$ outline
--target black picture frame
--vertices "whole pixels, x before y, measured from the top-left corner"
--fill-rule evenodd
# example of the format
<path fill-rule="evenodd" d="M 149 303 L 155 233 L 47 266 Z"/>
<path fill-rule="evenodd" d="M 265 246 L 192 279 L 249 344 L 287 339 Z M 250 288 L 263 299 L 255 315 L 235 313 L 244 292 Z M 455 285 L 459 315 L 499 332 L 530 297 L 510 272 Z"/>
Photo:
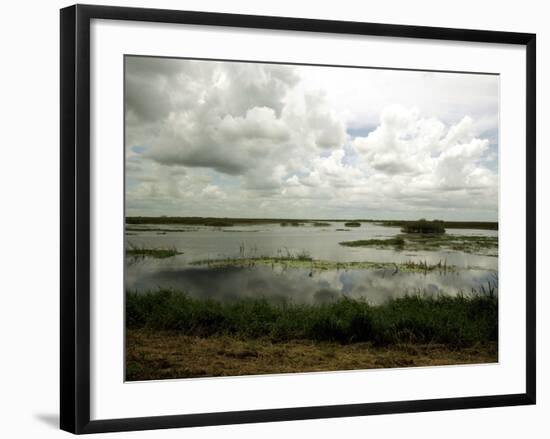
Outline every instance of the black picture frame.
<path fill-rule="evenodd" d="M 185 11 L 82 5 L 75 5 L 60 10 L 60 57 L 61 205 L 61 226 L 60 353 L 60 427 L 75 434 L 231 424 L 313 419 L 318 418 L 360 416 L 379 414 L 431 411 L 536 404 L 536 323 L 535 319 L 536 283 L 536 204 L 535 173 L 536 163 L 536 34 L 352 22 Z M 515 394 L 341 405 L 143 417 L 122 419 L 90 420 L 90 140 L 90 23 L 91 19 L 123 20 L 296 31 L 444 40 L 522 45 L 526 47 L 526 146 L 527 150 L 526 239 L 526 392 Z"/>

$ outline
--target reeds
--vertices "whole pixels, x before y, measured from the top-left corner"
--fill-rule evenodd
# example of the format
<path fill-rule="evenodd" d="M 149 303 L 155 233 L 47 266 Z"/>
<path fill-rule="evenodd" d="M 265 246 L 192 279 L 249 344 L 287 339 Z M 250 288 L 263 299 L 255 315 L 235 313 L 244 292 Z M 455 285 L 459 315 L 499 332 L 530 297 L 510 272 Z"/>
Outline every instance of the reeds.
<path fill-rule="evenodd" d="M 405 240 L 401 236 L 397 236 L 393 238 L 383 239 L 372 239 L 364 240 L 348 241 L 340 242 L 339 244 L 344 246 L 355 247 L 387 247 L 385 246 L 403 247 L 405 244 Z"/>
<path fill-rule="evenodd" d="M 445 233 L 444 222 L 436 220 L 432 221 L 428 221 L 424 219 L 417 220 L 419 221 L 408 222 L 402 226 L 401 231 L 405 233 L 430 234 L 441 234 Z"/>
<path fill-rule="evenodd" d="M 143 246 L 138 246 L 131 244 L 126 249 L 126 255 L 136 258 L 146 258 L 144 257 L 161 258 L 159 259 L 171 257 L 182 253 L 178 251 L 175 247 L 169 248 L 147 248 Z"/>
<path fill-rule="evenodd" d="M 370 247 L 381 248 L 394 247 L 400 250 L 423 251 L 432 251 L 444 249 L 459 251 L 476 254 L 480 253 L 489 256 L 496 256 L 498 252 L 498 236 L 490 236 L 460 235 L 430 233 L 422 234 L 411 233 L 409 234 L 397 235 L 393 238 L 381 239 L 370 239 L 350 241 L 343 241 L 338 244 L 351 247 Z"/>
<path fill-rule="evenodd" d="M 341 343 L 368 342 L 378 345 L 388 345 L 404 343 L 441 343 L 453 347 L 471 346 L 476 344 L 497 341 L 498 329 L 498 303 L 496 294 L 475 293 L 455 296 L 417 294 L 389 300 L 384 305 L 374 306 L 363 300 L 355 300 L 343 297 L 332 303 L 313 305 L 287 303 L 280 305 L 273 304 L 264 299 L 243 299 L 233 302 L 223 303 L 210 300 L 192 298 L 183 293 L 169 290 L 161 290 L 147 293 L 126 292 L 126 322 L 129 329 L 147 328 L 153 330 L 177 331 L 182 334 L 204 337 L 226 335 L 243 339 L 266 338 L 274 342 L 297 340 L 332 341 Z"/>

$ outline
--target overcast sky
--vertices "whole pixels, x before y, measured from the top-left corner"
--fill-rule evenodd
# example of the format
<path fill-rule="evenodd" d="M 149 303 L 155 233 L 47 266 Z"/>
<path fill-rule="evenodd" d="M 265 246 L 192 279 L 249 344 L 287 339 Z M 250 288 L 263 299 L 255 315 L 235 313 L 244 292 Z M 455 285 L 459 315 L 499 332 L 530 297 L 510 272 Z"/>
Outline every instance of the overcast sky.
<path fill-rule="evenodd" d="M 499 76 L 332 67 L 301 66 L 134 57 L 126 57 L 125 81 L 126 137 L 126 215 L 212 216 L 223 217 L 416 219 L 420 217 L 471 220 L 496 220 L 498 216 L 498 136 Z"/>

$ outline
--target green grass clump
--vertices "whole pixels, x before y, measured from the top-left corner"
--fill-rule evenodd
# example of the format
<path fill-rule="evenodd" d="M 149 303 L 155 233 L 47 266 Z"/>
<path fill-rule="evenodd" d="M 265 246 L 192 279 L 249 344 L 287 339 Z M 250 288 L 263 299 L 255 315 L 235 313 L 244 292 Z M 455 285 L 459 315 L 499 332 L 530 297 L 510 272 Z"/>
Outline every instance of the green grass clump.
<path fill-rule="evenodd" d="M 171 232 L 188 232 L 197 230 L 196 228 L 194 229 L 176 229 L 168 228 L 150 227 L 144 228 L 146 227 L 138 227 L 126 226 L 126 229 L 125 227 L 126 232 L 164 232 L 162 233 Z"/>
<path fill-rule="evenodd" d="M 151 257 L 154 258 L 166 258 L 174 256 L 182 253 L 175 248 L 149 248 L 130 245 L 126 250 L 126 255 L 129 256 L 139 258 Z"/>
<path fill-rule="evenodd" d="M 375 239 L 348 241 L 341 242 L 338 244 L 350 247 L 375 247 L 379 248 L 394 247 L 401 250 L 418 251 L 427 251 L 450 250 L 461 251 L 466 253 L 481 254 L 488 256 L 498 256 L 498 236 L 480 236 L 456 235 L 429 233 L 423 234 L 412 233 L 408 234 L 398 235 L 392 238 L 384 239 Z"/>
<path fill-rule="evenodd" d="M 304 250 L 302 250 L 295 255 L 295 258 L 300 261 L 312 261 L 312 259 L 311 255 L 308 251 Z"/>
<path fill-rule="evenodd" d="M 445 229 L 469 229 L 492 230 L 498 230 L 498 222 L 467 221 L 440 221 Z M 394 227 L 403 227 L 417 221 L 399 220 L 384 220 L 380 221 L 372 221 L 380 224 L 385 226 Z"/>
<path fill-rule="evenodd" d="M 387 247 L 385 246 L 403 247 L 405 244 L 405 240 L 401 236 L 397 236 L 397 237 L 385 239 L 372 239 L 364 240 L 348 241 L 340 242 L 339 244 L 344 246 L 355 247 L 370 247 L 368 246 L 377 247 Z"/>
<path fill-rule="evenodd" d="M 416 221 L 404 220 L 389 220 L 375 221 L 383 226 L 396 227 L 400 227 L 404 233 L 445 233 L 445 229 L 469 229 L 492 230 L 498 230 L 498 222 L 465 221 L 447 221 L 437 220 L 429 221 L 425 219 L 421 219 Z"/>
<path fill-rule="evenodd" d="M 347 227 L 360 227 L 361 225 L 361 223 L 359 222 L 353 221 L 351 222 L 347 222 L 344 224 L 346 228 Z"/>
<path fill-rule="evenodd" d="M 202 266 L 206 266 L 210 268 L 250 268 L 256 266 L 264 266 L 279 267 L 297 269 L 305 269 L 317 271 L 338 270 L 390 270 L 395 273 L 399 272 L 416 273 L 425 273 L 433 271 L 444 272 L 454 272 L 459 269 L 453 265 L 447 265 L 446 261 L 439 261 L 438 263 L 430 264 L 423 260 L 415 261 L 413 260 L 399 263 L 389 262 L 361 261 L 350 261 L 344 262 L 313 259 L 308 252 L 304 251 L 295 255 L 279 256 L 275 257 L 265 256 L 198 260 L 190 262 L 191 265 Z"/>
<path fill-rule="evenodd" d="M 313 222 L 312 226 L 313 225 L 315 227 L 327 227 L 331 225 L 330 223 L 324 222 Z"/>
<path fill-rule="evenodd" d="M 177 331 L 182 334 L 202 337 L 227 335 L 244 339 L 267 338 L 274 342 L 297 340 L 329 341 L 342 343 L 367 342 L 383 346 L 404 343 L 439 343 L 454 347 L 462 347 L 497 341 L 498 331 L 498 302 L 494 293 L 435 297 L 420 295 L 407 296 L 390 300 L 383 305 L 373 306 L 366 301 L 343 298 L 331 303 L 314 305 L 285 303 L 281 305 L 275 305 L 264 299 L 244 299 L 234 302 L 223 303 L 205 299 L 194 299 L 183 293 L 169 290 L 161 290 L 147 293 L 126 292 L 126 324 L 129 329 L 144 329 Z"/>
<path fill-rule="evenodd" d="M 420 220 L 412 222 L 407 223 L 402 226 L 401 231 L 405 233 L 433 234 L 441 234 L 445 233 L 444 222 L 436 220 L 432 221 L 428 221 L 424 219 L 420 219 Z"/>

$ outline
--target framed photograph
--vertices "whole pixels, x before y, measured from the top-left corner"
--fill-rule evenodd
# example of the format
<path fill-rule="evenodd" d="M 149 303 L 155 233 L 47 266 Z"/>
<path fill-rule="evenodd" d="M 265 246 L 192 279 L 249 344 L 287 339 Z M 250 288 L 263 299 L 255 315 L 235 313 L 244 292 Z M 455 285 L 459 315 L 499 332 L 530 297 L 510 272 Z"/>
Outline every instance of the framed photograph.
<path fill-rule="evenodd" d="M 78 5 L 61 9 L 61 428 L 74 433 L 87 433 L 535 404 L 535 34 L 196 12 Z"/>

